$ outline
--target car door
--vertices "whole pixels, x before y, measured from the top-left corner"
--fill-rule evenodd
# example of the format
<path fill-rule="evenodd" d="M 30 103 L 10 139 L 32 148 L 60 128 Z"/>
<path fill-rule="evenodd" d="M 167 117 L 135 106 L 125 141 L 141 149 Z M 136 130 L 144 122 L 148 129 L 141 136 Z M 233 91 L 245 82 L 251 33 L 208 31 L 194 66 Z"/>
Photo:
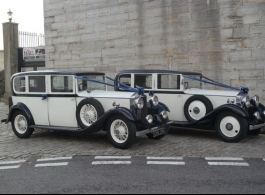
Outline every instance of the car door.
<path fill-rule="evenodd" d="M 181 121 L 185 121 L 183 111 L 183 93 L 181 83 L 181 75 L 175 74 L 157 74 L 153 77 L 155 77 L 155 90 L 154 88 L 155 94 L 159 97 L 159 101 L 164 103 L 170 110 L 169 117 L 170 120 Z"/>
<path fill-rule="evenodd" d="M 78 127 L 76 117 L 76 99 L 75 80 L 74 76 L 70 75 L 71 76 L 65 75 L 51 75 L 50 77 L 49 75 L 50 87 L 48 102 L 48 107 L 50 126 L 63 127 Z"/>

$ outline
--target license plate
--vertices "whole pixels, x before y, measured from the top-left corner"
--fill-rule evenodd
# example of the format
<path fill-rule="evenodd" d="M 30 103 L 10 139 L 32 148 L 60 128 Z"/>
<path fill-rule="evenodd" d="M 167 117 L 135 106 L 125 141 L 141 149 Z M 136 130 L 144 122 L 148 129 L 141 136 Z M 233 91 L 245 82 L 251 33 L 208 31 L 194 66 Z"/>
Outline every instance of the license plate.
<path fill-rule="evenodd" d="M 157 137 L 161 135 L 166 133 L 165 130 L 166 129 L 160 129 L 154 132 L 153 133 L 153 137 Z"/>

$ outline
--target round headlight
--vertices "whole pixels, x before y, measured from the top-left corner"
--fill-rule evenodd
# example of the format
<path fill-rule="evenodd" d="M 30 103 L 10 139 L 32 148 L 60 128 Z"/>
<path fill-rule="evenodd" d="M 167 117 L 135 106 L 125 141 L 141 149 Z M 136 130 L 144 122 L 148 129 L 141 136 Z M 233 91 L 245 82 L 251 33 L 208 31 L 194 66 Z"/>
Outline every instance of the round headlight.
<path fill-rule="evenodd" d="M 151 98 L 151 102 L 152 101 L 154 106 L 157 106 L 159 104 L 159 100 L 157 96 L 155 96 Z"/>
<path fill-rule="evenodd" d="M 168 114 L 167 111 L 162 111 L 161 114 L 164 119 L 167 119 L 168 118 Z"/>
<path fill-rule="evenodd" d="M 253 107 L 254 106 L 258 107 L 259 105 L 259 97 L 260 96 L 256 95 L 251 99 L 251 103 Z"/>
<path fill-rule="evenodd" d="M 146 119 L 149 124 L 153 123 L 153 116 L 152 115 L 148 115 L 146 118 Z"/>
<path fill-rule="evenodd" d="M 242 101 L 247 108 L 250 108 L 251 104 L 250 105 L 250 100 L 249 96 L 244 96 L 243 98 L 242 96 Z"/>
<path fill-rule="evenodd" d="M 144 105 L 144 101 L 143 98 L 139 98 L 135 100 L 135 105 L 136 105 L 138 109 L 143 109 Z"/>
<path fill-rule="evenodd" d="M 255 112 L 254 115 L 254 116 L 257 121 L 261 120 L 261 117 L 259 112 Z"/>

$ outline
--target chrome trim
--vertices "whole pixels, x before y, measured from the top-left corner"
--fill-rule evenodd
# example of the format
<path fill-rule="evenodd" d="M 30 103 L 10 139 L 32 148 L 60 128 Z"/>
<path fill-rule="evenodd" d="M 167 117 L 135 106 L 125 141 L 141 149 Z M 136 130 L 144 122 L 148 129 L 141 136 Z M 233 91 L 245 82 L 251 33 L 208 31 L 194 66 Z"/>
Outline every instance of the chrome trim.
<path fill-rule="evenodd" d="M 254 125 L 250 125 L 249 128 L 250 131 L 258 129 L 262 129 L 265 128 L 265 122 L 264 124 L 256 125 L 252 126 Z"/>

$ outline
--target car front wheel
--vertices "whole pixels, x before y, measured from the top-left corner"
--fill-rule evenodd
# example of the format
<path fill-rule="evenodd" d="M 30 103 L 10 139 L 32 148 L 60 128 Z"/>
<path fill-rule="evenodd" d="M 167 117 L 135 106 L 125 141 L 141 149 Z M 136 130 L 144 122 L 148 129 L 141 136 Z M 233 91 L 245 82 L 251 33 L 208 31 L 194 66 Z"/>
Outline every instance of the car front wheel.
<path fill-rule="evenodd" d="M 248 132 L 248 123 L 246 119 L 234 113 L 228 112 L 223 112 L 217 117 L 216 122 L 216 130 L 218 135 L 223 141 L 228 142 L 238 142 L 245 138 Z"/>
<path fill-rule="evenodd" d="M 30 128 L 29 125 L 29 120 L 27 116 L 21 111 L 18 111 L 14 113 L 11 120 L 12 126 L 13 131 L 17 137 L 22 138 L 29 138 L 32 134 L 34 131 L 34 129 Z"/>
<path fill-rule="evenodd" d="M 132 145 L 136 138 L 136 128 L 135 124 L 124 117 L 122 116 L 114 116 L 116 117 L 112 117 L 108 122 L 107 127 L 107 133 L 109 141 L 111 142 L 114 147 L 121 149 L 127 149 Z"/>

